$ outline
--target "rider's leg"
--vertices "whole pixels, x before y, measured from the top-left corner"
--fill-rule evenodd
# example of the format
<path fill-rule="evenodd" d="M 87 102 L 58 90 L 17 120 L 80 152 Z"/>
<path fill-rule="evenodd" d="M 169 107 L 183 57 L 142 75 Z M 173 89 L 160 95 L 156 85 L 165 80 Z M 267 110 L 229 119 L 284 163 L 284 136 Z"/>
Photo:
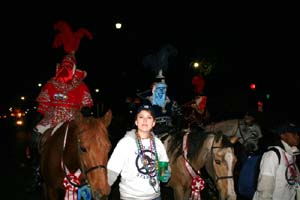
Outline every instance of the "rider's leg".
<path fill-rule="evenodd" d="M 40 162 L 39 157 L 40 159 L 39 150 L 39 143 L 43 132 L 46 132 L 44 131 L 50 127 L 46 126 L 43 126 L 39 125 L 35 127 L 32 132 L 29 146 L 30 150 L 30 156 L 32 171 L 32 178 L 26 189 L 27 192 L 32 192 L 38 189 L 41 185 L 40 166 Z"/>

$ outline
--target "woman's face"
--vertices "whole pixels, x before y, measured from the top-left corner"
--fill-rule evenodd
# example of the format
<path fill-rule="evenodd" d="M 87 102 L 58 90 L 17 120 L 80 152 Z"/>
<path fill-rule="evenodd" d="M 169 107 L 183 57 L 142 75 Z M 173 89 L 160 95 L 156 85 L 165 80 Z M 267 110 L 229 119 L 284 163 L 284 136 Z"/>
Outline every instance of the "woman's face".
<path fill-rule="evenodd" d="M 141 131 L 146 132 L 150 132 L 155 125 L 155 120 L 151 114 L 150 111 L 144 110 L 142 110 L 142 111 L 138 113 L 136 119 L 135 123 L 136 125 L 138 130 Z"/>

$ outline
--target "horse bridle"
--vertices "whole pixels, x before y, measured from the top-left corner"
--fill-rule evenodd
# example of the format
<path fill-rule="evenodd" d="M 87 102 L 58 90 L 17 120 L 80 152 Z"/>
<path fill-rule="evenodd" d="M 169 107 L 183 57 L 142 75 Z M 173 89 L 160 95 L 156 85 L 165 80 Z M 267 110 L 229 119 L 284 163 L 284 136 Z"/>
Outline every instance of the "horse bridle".
<path fill-rule="evenodd" d="M 226 148 L 228 147 L 214 146 L 215 140 L 215 139 L 214 137 L 213 143 L 211 148 L 212 162 L 212 166 L 214 166 L 214 165 L 213 161 L 214 162 L 218 165 L 220 165 L 220 163 L 216 162 L 219 160 L 216 160 L 213 152 L 214 149 L 222 148 Z M 216 173 L 215 171 L 216 181 L 216 182 L 220 180 L 234 178 L 234 177 L 233 175 L 229 176 L 221 176 L 219 177 Z"/>
<path fill-rule="evenodd" d="M 228 148 L 226 147 L 221 146 L 217 147 L 219 146 L 214 146 L 215 142 L 215 138 L 216 134 L 214 131 L 214 124 L 211 131 L 212 134 L 213 132 L 214 136 L 214 137 L 211 148 L 212 164 L 213 167 L 214 165 L 213 161 L 214 162 L 217 164 L 219 164 L 215 158 L 213 151 L 214 149 L 221 148 Z M 234 178 L 234 176 L 233 175 L 229 176 L 223 176 L 219 177 L 215 172 L 216 180 L 216 182 L 220 180 Z M 240 129 L 239 122 L 238 120 L 238 126 L 236 132 Z"/>
<path fill-rule="evenodd" d="M 67 174 L 67 170 L 65 164 L 63 162 L 63 155 L 62 157 L 62 162 L 64 174 L 67 179 L 69 183 L 75 187 L 81 187 L 85 185 L 89 185 L 88 184 L 86 176 L 90 172 L 97 169 L 105 169 L 106 171 L 107 167 L 104 165 L 98 165 L 91 167 L 86 170 L 81 170 L 84 169 L 83 165 L 80 159 L 80 166 L 81 164 L 80 170 L 84 171 L 83 172 L 85 182 L 81 184 L 77 184 L 73 182 L 70 180 L 68 175 Z M 62 156 L 65 148 L 65 146 L 66 140 L 69 126 L 69 122 L 68 124 L 65 133 L 64 142 L 62 152 Z M 84 152 L 81 147 L 80 144 L 80 140 L 78 137 L 77 141 L 78 151 L 80 152 Z M 81 131 L 78 135 L 85 133 L 83 132 L 85 131 Z"/>

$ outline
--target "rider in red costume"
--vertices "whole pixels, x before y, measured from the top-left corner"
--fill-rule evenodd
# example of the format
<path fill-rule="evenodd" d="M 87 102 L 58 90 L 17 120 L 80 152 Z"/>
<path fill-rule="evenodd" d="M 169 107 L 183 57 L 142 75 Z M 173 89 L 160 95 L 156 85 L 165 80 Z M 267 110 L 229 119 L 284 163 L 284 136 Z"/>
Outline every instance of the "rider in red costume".
<path fill-rule="evenodd" d="M 93 106 L 93 101 L 89 90 L 87 86 L 83 81 L 87 74 L 85 71 L 76 69 L 76 62 L 75 53 L 80 45 L 80 40 L 83 36 L 87 36 L 89 40 L 92 39 L 92 35 L 86 29 L 82 28 L 79 29 L 75 32 L 73 32 L 70 26 L 64 21 L 60 21 L 55 24 L 54 29 L 60 31 L 56 36 L 53 45 L 54 49 L 63 46 L 67 54 L 63 59 L 61 63 L 56 65 L 56 73 L 42 88 L 40 93 L 37 98 L 38 105 L 36 121 L 39 121 L 35 127 L 31 137 L 30 148 L 30 152 L 33 165 L 34 175 L 33 173 L 34 178 L 33 183 L 29 186 L 28 190 L 31 191 L 35 190 L 41 184 L 39 174 L 39 161 L 38 144 L 40 144 L 40 138 L 47 129 L 60 126 L 64 122 L 72 120 L 75 112 L 78 111 L 85 112 Z"/>
<path fill-rule="evenodd" d="M 86 72 L 81 70 L 75 69 L 76 65 L 75 58 L 73 54 L 68 54 L 63 60 L 61 65 L 58 65 L 56 72 L 56 76 L 50 79 L 43 87 L 37 99 L 38 104 L 38 112 L 42 114 L 43 118 L 36 127 L 38 132 L 42 134 L 46 129 L 54 127 L 62 122 L 68 121 L 73 119 L 73 115 L 75 111 L 80 110 L 85 107 L 93 107 L 93 101 L 89 89 L 83 81 L 87 74 Z"/>
<path fill-rule="evenodd" d="M 60 31 L 56 36 L 53 45 L 54 49 L 63 46 L 66 53 L 68 53 L 63 59 L 61 64 L 57 64 L 55 77 L 51 78 L 43 87 L 37 99 L 38 104 L 39 102 L 38 111 L 44 117 L 36 127 L 37 131 L 42 134 L 47 129 L 55 126 L 62 122 L 72 120 L 74 112 L 85 107 L 93 107 L 93 102 L 89 90 L 85 83 L 83 81 L 87 74 L 86 72 L 78 69 L 76 69 L 76 60 L 75 55 L 80 43 L 80 39 L 85 36 L 92 40 L 92 34 L 82 27 L 75 32 L 73 32 L 70 26 L 64 21 L 59 21 L 54 25 L 54 29 Z"/>

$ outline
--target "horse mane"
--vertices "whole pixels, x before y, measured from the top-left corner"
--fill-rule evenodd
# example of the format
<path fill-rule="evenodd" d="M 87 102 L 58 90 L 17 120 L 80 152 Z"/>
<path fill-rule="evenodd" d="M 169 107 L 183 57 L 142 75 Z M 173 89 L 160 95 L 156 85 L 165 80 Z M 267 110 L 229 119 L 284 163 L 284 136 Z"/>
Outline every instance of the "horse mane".
<path fill-rule="evenodd" d="M 200 148 L 207 137 L 208 135 L 201 127 L 197 126 L 191 126 L 189 131 L 190 131 L 189 135 L 188 136 L 188 149 L 187 156 L 188 158 L 192 158 L 197 155 L 195 154 L 197 153 L 199 148 Z M 181 130 L 176 131 L 178 132 L 172 134 L 172 139 L 171 139 L 168 151 L 171 152 L 175 152 L 175 155 L 177 159 L 180 155 L 182 155 L 183 142 L 183 138 L 185 134 L 185 132 Z"/>
<path fill-rule="evenodd" d="M 217 136 L 215 138 L 216 142 L 220 142 L 219 141 L 221 138 L 222 140 L 223 147 L 233 147 L 233 143 L 230 141 L 230 137 L 225 135 L 220 131 L 216 133 L 213 133 Z"/>

